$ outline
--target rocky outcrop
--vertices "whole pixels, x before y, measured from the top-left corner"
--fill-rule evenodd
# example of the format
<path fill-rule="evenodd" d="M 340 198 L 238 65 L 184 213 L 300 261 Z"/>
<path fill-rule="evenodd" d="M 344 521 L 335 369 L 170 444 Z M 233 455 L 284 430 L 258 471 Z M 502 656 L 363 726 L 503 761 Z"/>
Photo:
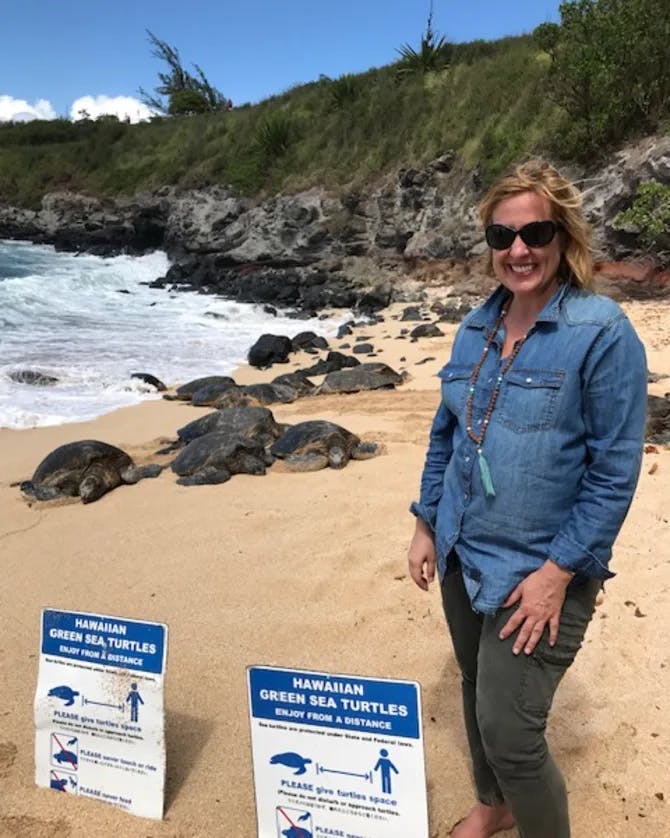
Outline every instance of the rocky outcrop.
<path fill-rule="evenodd" d="M 395 299 L 411 299 L 414 294 L 407 282 L 408 276 L 432 264 L 460 263 L 479 258 L 485 251 L 475 212 L 481 186 L 475 172 L 466 170 L 454 154 L 448 152 L 422 168 L 407 168 L 386 176 L 368 191 L 345 191 L 338 195 L 316 188 L 294 195 L 282 195 L 259 201 L 242 198 L 220 185 L 178 194 L 171 187 L 115 201 L 63 192 L 46 195 L 38 212 L 0 207 L 0 237 L 22 238 L 55 244 L 58 248 L 106 254 L 164 248 L 174 262 L 167 275 L 154 284 L 214 293 L 238 300 L 292 307 L 311 313 L 328 306 L 375 310 Z M 586 212 L 594 226 L 596 251 L 606 260 L 640 256 L 635 230 L 616 230 L 612 222 L 619 211 L 630 204 L 640 181 L 651 178 L 670 184 L 670 137 L 648 139 L 613 156 L 605 167 L 593 172 L 563 168 L 584 190 Z M 459 295 L 478 296 L 489 286 L 477 260 L 473 271 L 460 270 Z M 667 283 L 648 284 L 653 294 L 668 293 Z"/>

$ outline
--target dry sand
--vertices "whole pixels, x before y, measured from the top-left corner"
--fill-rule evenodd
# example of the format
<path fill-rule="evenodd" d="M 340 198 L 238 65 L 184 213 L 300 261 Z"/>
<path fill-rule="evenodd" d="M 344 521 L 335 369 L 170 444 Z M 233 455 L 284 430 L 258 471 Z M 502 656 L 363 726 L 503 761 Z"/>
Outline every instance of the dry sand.
<path fill-rule="evenodd" d="M 116 412 L 93 422 L 22 431 L 0 430 L 0 836 L 27 838 L 211 838 L 252 838 L 256 833 L 245 667 L 258 664 L 414 680 L 421 682 L 431 838 L 442 838 L 471 805 L 472 791 L 460 707 L 459 676 L 443 622 L 437 586 L 423 594 L 406 575 L 406 551 L 414 523 L 406 508 L 417 492 L 429 425 L 439 396 L 435 372 L 447 360 L 455 327 L 446 327 L 443 339 L 396 340 L 401 328 L 414 326 L 392 319 L 390 309 L 385 322 L 356 332 L 371 335 L 380 360 L 408 371 L 413 379 L 397 390 L 306 399 L 273 410 L 280 420 L 333 419 L 368 439 L 386 442 L 387 453 L 374 459 L 350 463 L 343 471 L 237 476 L 219 486 L 179 487 L 169 469 L 157 479 L 121 487 L 94 503 L 28 504 L 10 483 L 29 477 L 40 459 L 60 443 L 93 437 L 121 446 L 143 461 L 182 425 L 207 410 L 161 400 Z M 616 546 L 613 566 L 617 573 L 598 608 L 583 649 L 557 694 L 549 732 L 551 747 L 567 778 L 575 837 L 667 836 L 670 795 L 670 698 L 668 517 L 670 450 L 646 454 L 635 502 Z M 166 687 L 168 768 L 164 822 L 145 821 L 106 805 L 34 787 L 32 707 L 37 675 L 40 611 L 45 606 L 167 622 L 170 634 Z M 670 307 L 651 302 L 626 305 L 647 347 L 651 371 L 670 374 Z M 264 373 L 244 368 L 236 377 L 241 382 L 259 381 L 313 362 L 313 356 L 293 357 L 290 364 Z M 669 378 L 650 387 L 658 395 L 670 389 Z"/>

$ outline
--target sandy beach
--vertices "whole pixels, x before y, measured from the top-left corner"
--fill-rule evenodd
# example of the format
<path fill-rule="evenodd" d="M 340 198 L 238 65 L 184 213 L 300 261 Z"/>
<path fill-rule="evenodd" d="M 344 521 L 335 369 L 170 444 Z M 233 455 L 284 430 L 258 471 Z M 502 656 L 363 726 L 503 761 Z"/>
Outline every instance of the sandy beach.
<path fill-rule="evenodd" d="M 354 336 L 369 335 L 378 359 L 410 375 L 399 389 L 309 398 L 272 408 L 278 420 L 331 419 L 368 440 L 385 443 L 385 454 L 335 470 L 296 474 L 269 470 L 265 476 L 237 475 L 223 485 L 181 488 L 168 468 L 159 478 L 119 488 L 86 507 L 78 501 L 29 504 L 12 483 L 29 478 L 42 457 L 62 443 L 92 437 L 120 446 L 139 462 L 153 461 L 163 439 L 174 439 L 176 429 L 211 409 L 160 400 L 118 411 L 91 422 L 20 431 L 0 430 L 0 838 L 254 838 L 256 830 L 246 675 L 248 665 L 267 665 L 419 681 L 422 688 L 425 765 L 431 838 L 443 838 L 469 808 L 473 795 L 460 706 L 459 676 L 442 616 L 438 586 L 423 594 L 406 575 L 406 551 L 414 524 L 407 507 L 417 493 L 430 422 L 438 401 L 437 370 L 447 361 L 456 326 L 443 324 L 444 337 L 409 341 L 399 333 L 416 325 L 395 320 L 402 307 L 393 306 L 379 325 L 358 328 Z M 634 504 L 616 545 L 612 567 L 619 575 L 607 585 L 581 652 L 557 694 L 549 732 L 551 747 L 566 776 L 575 838 L 661 838 L 667 834 L 670 797 L 670 580 L 669 545 L 670 449 L 646 453 Z M 164 821 L 143 820 L 101 803 L 35 787 L 33 702 L 39 653 L 40 611 L 45 606 L 165 622 L 170 632 L 166 690 L 167 773 Z M 670 374 L 670 305 L 651 301 L 624 304 L 646 346 L 650 371 Z M 234 375 L 239 384 L 263 381 L 314 362 L 315 355 L 293 355 L 289 363 L 263 372 L 244 367 Z M 670 390 L 670 377 L 649 386 L 657 396 Z M 330 339 L 333 350 L 345 341 Z"/>

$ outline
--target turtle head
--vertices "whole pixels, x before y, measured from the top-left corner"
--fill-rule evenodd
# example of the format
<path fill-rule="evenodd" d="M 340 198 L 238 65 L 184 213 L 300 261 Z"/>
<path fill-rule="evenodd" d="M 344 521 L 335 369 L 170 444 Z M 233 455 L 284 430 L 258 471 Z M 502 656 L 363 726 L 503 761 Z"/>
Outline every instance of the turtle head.
<path fill-rule="evenodd" d="M 347 464 L 347 459 L 344 448 L 338 445 L 328 448 L 328 462 L 330 467 L 337 469 L 342 468 Z"/>
<path fill-rule="evenodd" d="M 86 504 L 87 503 L 92 502 L 98 499 L 108 490 L 101 482 L 96 475 L 86 475 L 80 483 L 79 488 L 79 492 L 82 502 Z"/>

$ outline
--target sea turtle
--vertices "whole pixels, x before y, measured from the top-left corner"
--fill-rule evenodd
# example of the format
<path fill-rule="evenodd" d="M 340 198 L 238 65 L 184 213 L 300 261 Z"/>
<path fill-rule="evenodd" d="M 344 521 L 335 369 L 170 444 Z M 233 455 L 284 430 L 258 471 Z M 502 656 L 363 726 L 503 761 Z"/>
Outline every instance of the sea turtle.
<path fill-rule="evenodd" d="M 291 824 L 288 828 L 281 831 L 284 838 L 312 838 L 312 832 L 304 827 L 296 824 Z M 340 832 L 341 835 L 345 833 Z"/>
<path fill-rule="evenodd" d="M 303 757 L 297 753 L 293 752 L 287 752 L 285 753 L 275 754 L 270 759 L 270 764 L 279 764 L 294 769 L 294 775 L 301 775 L 306 773 L 306 765 L 313 762 L 310 758 Z"/>
<path fill-rule="evenodd" d="M 122 484 L 132 484 L 145 477 L 156 477 L 163 470 L 160 465 L 135 466 L 130 456 L 119 448 L 97 440 L 83 440 L 65 444 L 52 451 L 38 466 L 31 479 L 20 484 L 21 491 L 40 500 L 49 500 L 62 497 L 81 497 L 83 504 L 95 501 L 107 492 Z"/>
<path fill-rule="evenodd" d="M 339 425 L 325 420 L 309 420 L 290 426 L 278 440 L 270 448 L 271 454 L 284 461 L 285 469 L 292 471 L 312 471 L 327 467 L 342 468 L 347 464 L 350 458 L 359 459 L 366 459 L 380 453 L 380 446 L 374 443 L 362 443 L 357 436 Z"/>
<path fill-rule="evenodd" d="M 283 374 L 272 379 L 272 384 L 282 384 L 287 385 L 293 389 L 299 396 L 307 395 L 311 395 L 315 389 L 315 386 L 305 375 L 297 372 Z"/>
<path fill-rule="evenodd" d="M 75 697 L 79 695 L 79 692 L 66 685 L 60 685 L 49 690 L 48 697 L 55 697 L 64 701 L 66 706 L 73 706 Z"/>
<path fill-rule="evenodd" d="M 50 788 L 54 789 L 58 791 L 65 792 L 68 780 L 65 778 L 57 778 L 52 776 L 50 780 Z"/>
<path fill-rule="evenodd" d="M 77 766 L 77 757 L 75 753 L 71 751 L 62 748 L 59 752 L 53 754 L 53 759 L 57 761 L 59 764 L 66 763 L 72 765 L 76 770 Z"/>
<path fill-rule="evenodd" d="M 224 483 L 235 473 L 265 474 L 266 466 L 270 464 L 271 460 L 262 443 L 239 434 L 226 431 L 216 431 L 194 439 L 173 461 L 171 468 L 180 478 L 176 481 L 181 485 L 196 485 Z"/>
<path fill-rule="evenodd" d="M 265 405 L 279 402 L 290 403 L 296 400 L 298 393 L 290 386 L 286 384 L 264 383 L 242 385 L 230 388 L 215 401 L 213 406 L 220 409 L 237 406 Z"/>
<path fill-rule="evenodd" d="M 387 389 L 393 388 L 404 381 L 402 376 L 384 363 L 375 363 L 367 363 L 348 369 L 342 369 L 329 373 L 319 388 L 319 393 L 345 393 L 382 388 Z"/>
<path fill-rule="evenodd" d="M 174 395 L 169 394 L 163 396 L 164 399 L 171 400 L 179 400 L 190 401 L 194 404 L 199 405 L 206 405 L 211 403 L 230 387 L 235 386 L 235 380 L 228 376 L 207 376 L 190 381 L 182 385 L 177 388 Z"/>
<path fill-rule="evenodd" d="M 272 412 L 268 408 L 252 406 L 240 406 L 227 408 L 215 411 L 191 422 L 176 431 L 180 442 L 188 444 L 193 440 L 209 433 L 223 431 L 233 434 L 238 434 L 258 441 L 265 445 L 280 437 L 284 427 L 275 422 Z"/>

